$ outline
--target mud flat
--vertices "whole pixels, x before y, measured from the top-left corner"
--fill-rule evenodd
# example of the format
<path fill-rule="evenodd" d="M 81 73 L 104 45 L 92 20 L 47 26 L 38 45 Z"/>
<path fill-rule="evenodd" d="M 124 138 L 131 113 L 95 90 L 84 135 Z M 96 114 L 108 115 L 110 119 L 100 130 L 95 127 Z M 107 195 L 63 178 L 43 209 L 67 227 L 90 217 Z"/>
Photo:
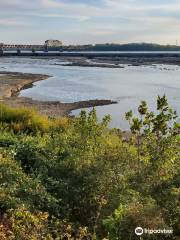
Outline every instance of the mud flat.
<path fill-rule="evenodd" d="M 98 67 L 117 68 L 121 68 L 120 64 L 127 64 L 137 66 L 144 65 L 161 64 L 180 65 L 180 52 L 173 51 L 175 52 L 162 51 L 156 52 L 157 51 L 151 52 L 113 52 L 93 52 L 89 51 L 85 52 L 38 52 L 34 53 L 30 52 L 22 52 L 21 54 L 6 52 L 2 55 L 0 57 L 17 57 L 22 58 L 20 57 L 37 58 L 56 58 L 64 60 L 71 61 L 71 64 L 67 63 L 66 66 Z"/>
<path fill-rule="evenodd" d="M 20 91 L 26 88 L 32 87 L 34 82 L 41 81 L 39 80 L 44 80 L 50 77 L 51 76 L 46 75 L 36 74 L 28 74 L 24 73 L 12 72 L 0 71 L 0 97 L 3 98 L 10 98 L 10 97 L 18 95 Z"/>
<path fill-rule="evenodd" d="M 107 100 L 94 100 L 82 101 L 71 103 L 64 103 L 52 101 L 40 101 L 34 100 L 30 98 L 20 97 L 18 96 L 20 91 L 27 88 L 32 87 L 34 82 L 44 80 L 49 78 L 50 76 L 46 75 L 36 74 L 27 74 L 15 72 L 10 72 L 0 71 L 0 102 L 8 105 L 15 108 L 24 107 L 32 108 L 36 110 L 42 114 L 47 115 L 53 117 L 58 117 L 67 115 L 73 110 L 84 108 L 114 104 L 118 102 Z"/>
<path fill-rule="evenodd" d="M 59 60 L 59 63 L 54 63 L 54 65 L 65 66 L 87 67 L 110 68 L 124 68 L 126 64 L 127 65 L 132 66 L 141 66 L 164 65 L 164 69 L 168 65 L 173 65 L 180 66 L 180 54 L 135 54 L 131 53 L 133 54 L 124 54 L 111 56 L 109 53 L 109 55 L 99 56 L 94 55 L 90 56 L 48 56 L 42 57 L 38 56 L 36 57 L 32 57 L 30 58 L 37 59 L 49 59 L 47 60 L 54 59 Z"/>
<path fill-rule="evenodd" d="M 128 55 L 123 55 L 119 56 L 106 56 L 78 57 L 62 57 L 58 58 L 63 60 L 68 62 L 69 60 L 69 63 L 63 65 L 66 66 L 72 66 L 91 67 L 112 68 L 122 68 L 125 66 L 123 65 L 139 66 L 146 65 L 146 66 L 162 64 L 163 65 L 176 65 L 180 66 L 180 55 L 175 55 L 177 54 L 171 55 L 164 55 L 158 54 L 154 55 L 148 54 L 150 55 L 140 55 L 136 54 Z"/>

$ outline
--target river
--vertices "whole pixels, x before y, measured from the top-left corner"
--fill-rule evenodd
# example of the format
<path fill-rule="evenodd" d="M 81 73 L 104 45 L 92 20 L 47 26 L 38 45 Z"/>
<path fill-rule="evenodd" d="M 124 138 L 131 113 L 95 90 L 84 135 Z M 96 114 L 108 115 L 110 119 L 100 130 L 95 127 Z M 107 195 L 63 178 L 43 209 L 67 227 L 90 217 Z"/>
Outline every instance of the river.
<path fill-rule="evenodd" d="M 123 65 L 122 68 L 109 68 L 62 66 L 66 63 L 57 58 L 46 58 L 44 59 L 16 57 L 8 58 L 4 57 L 0 59 L 0 71 L 12 71 L 28 73 L 32 73 L 47 74 L 51 76 L 49 79 L 35 83 L 33 88 L 23 90 L 20 95 L 26 97 L 30 97 L 36 100 L 41 100 L 45 101 L 49 100 L 65 102 L 72 102 L 95 99 L 109 99 L 118 101 L 118 104 L 96 107 L 99 118 L 103 117 L 106 114 L 111 114 L 112 118 L 111 127 L 118 127 L 125 130 L 128 130 L 128 125 L 124 118 L 124 113 L 131 109 L 136 113 L 137 113 L 136 109 L 141 100 L 146 100 L 151 110 L 155 110 L 155 103 L 157 95 L 161 95 L 166 94 L 170 104 L 178 113 L 180 116 L 180 66 L 172 65 L 163 65 L 135 66 Z M 80 111 L 80 110 L 76 110 L 71 113 L 77 115 Z"/>

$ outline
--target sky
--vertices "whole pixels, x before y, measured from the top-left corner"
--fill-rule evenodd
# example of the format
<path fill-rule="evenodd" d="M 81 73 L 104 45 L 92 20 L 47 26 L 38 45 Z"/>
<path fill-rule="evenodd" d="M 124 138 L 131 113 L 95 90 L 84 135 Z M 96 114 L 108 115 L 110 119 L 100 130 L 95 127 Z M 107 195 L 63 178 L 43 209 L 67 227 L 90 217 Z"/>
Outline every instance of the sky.
<path fill-rule="evenodd" d="M 64 44 L 85 44 L 108 43 L 122 43 L 143 42 L 165 44 L 174 44 L 177 42 L 180 46 L 180 0 L 0 0 L 0 42 L 7 43 L 24 43 L 41 44 L 48 39 L 55 39 L 62 40 Z"/>

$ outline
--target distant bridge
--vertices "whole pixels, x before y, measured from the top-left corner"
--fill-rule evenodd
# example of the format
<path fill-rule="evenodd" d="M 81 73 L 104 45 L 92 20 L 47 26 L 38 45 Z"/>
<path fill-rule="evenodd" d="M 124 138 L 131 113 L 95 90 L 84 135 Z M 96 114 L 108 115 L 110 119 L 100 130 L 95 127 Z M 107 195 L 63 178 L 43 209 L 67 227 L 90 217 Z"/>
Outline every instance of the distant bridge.
<path fill-rule="evenodd" d="M 48 48 L 44 45 L 38 45 L 22 44 L 1 44 L 0 42 L 0 47 L 1 51 L 16 50 L 31 50 L 33 51 L 36 50 L 34 51 L 39 50 L 45 50 Z"/>
<path fill-rule="evenodd" d="M 63 45 L 61 41 L 57 40 L 46 40 L 44 44 L 9 44 L 1 43 L 0 41 L 0 51 L 1 55 L 4 51 L 16 51 L 20 53 L 20 52 L 24 50 L 25 51 L 30 51 L 34 52 L 39 51 L 46 51 L 50 50 L 54 51 L 61 50 Z"/>
<path fill-rule="evenodd" d="M 43 51 L 47 52 L 48 50 L 51 51 L 84 51 L 90 47 L 90 45 L 69 45 L 67 46 L 63 45 L 61 41 L 57 40 L 46 40 L 44 44 L 39 45 L 35 44 L 5 44 L 0 42 L 0 54 L 2 55 L 3 52 L 7 51 L 15 51 L 20 53 L 22 51 L 29 51 L 34 52 L 39 51 Z"/>

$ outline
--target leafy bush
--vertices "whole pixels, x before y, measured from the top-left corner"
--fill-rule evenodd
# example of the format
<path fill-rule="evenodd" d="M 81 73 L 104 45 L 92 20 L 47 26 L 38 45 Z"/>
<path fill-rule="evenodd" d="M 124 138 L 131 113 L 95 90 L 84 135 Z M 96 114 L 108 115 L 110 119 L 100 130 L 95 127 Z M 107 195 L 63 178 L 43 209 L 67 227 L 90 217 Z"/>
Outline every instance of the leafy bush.
<path fill-rule="evenodd" d="M 16 136 L 11 133 L 7 132 L 3 132 L 2 130 L 0 137 L 0 148 L 2 147 L 7 148 L 14 145 L 15 144 L 17 140 Z"/>
<path fill-rule="evenodd" d="M 56 211 L 57 205 L 57 200 L 47 193 L 45 187 L 37 180 L 39 179 L 34 179 L 24 173 L 19 165 L 14 161 L 10 159 L 4 157 L 0 154 L 0 204 L 1 208 L 5 211 L 12 208 L 14 209 L 24 205 L 30 209 L 52 209 L 52 211 Z"/>
<path fill-rule="evenodd" d="M 142 101 L 138 109 L 140 116 L 134 116 L 132 111 L 126 112 L 126 118 L 129 122 L 131 131 L 128 139 L 124 138 L 122 133 L 116 129 L 108 129 L 108 124 L 110 120 L 110 116 L 105 117 L 102 122 L 98 122 L 95 108 L 89 114 L 84 111 L 76 118 L 72 119 L 65 118 L 57 119 L 51 119 L 45 118 L 31 110 L 23 109 L 15 110 L 2 105 L 0 137 L 0 239 L 18 239 L 22 240 L 37 239 L 68 239 L 119 240 L 138 239 L 133 230 L 138 226 L 148 228 L 173 228 L 174 235 L 145 235 L 143 239 L 178 239 L 179 233 L 179 204 L 180 143 L 179 126 L 176 122 L 176 113 L 169 107 L 166 96 L 157 98 L 157 113 L 150 112 L 146 102 Z"/>

